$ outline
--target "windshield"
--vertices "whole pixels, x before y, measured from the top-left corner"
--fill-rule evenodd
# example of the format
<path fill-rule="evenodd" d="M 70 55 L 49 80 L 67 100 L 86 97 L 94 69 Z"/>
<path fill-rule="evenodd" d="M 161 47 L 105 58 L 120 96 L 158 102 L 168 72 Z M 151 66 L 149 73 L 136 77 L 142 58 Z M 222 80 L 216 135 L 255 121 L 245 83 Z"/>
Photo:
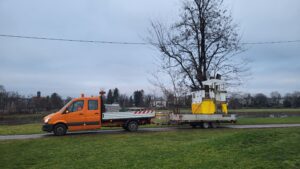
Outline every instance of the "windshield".
<path fill-rule="evenodd" d="M 70 100 L 66 105 L 65 103 L 65 106 L 60 109 L 59 112 L 62 113 L 63 113 L 68 106 L 72 103 L 74 99 Z"/>

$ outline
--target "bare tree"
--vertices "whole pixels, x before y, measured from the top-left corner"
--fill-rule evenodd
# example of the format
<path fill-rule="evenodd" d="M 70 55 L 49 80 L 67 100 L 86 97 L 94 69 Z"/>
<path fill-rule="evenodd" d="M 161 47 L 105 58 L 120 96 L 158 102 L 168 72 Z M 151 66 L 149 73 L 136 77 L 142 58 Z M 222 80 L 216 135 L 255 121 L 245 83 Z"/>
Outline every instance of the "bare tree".
<path fill-rule="evenodd" d="M 154 74 L 152 74 L 153 77 L 154 78 L 149 81 L 156 87 L 159 88 L 164 95 L 165 98 L 167 99 L 168 103 L 173 105 L 174 106 L 178 106 L 179 104 L 179 99 L 186 96 L 188 92 L 188 91 L 187 87 L 183 85 L 182 80 L 179 73 L 171 68 L 167 68 L 169 69 L 161 69 L 163 70 L 157 72 Z M 163 75 L 166 75 L 166 78 L 162 78 Z"/>
<path fill-rule="evenodd" d="M 243 51 L 240 42 L 240 38 L 237 32 L 237 25 L 233 23 L 230 12 L 223 8 L 223 0 L 185 0 L 183 4 L 183 12 L 180 17 L 180 20 L 169 27 L 164 26 L 163 24 L 157 21 L 151 23 L 152 27 L 148 41 L 162 53 L 162 59 L 165 69 L 169 69 L 176 70 L 181 77 L 182 81 L 180 81 L 193 90 L 197 90 L 203 88 L 202 82 L 208 79 L 208 76 L 215 76 L 220 73 L 226 81 L 237 84 L 240 82 L 240 73 L 246 71 L 243 61 L 234 58 L 239 52 Z"/>

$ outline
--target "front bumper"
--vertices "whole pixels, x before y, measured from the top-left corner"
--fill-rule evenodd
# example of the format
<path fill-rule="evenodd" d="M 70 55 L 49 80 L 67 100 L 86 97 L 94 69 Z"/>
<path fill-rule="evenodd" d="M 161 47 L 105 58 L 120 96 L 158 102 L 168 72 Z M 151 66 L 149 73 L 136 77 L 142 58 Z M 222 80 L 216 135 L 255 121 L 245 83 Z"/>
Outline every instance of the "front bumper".
<path fill-rule="evenodd" d="M 49 124 L 45 124 L 42 126 L 42 130 L 48 132 L 52 132 L 53 130 L 53 125 Z"/>

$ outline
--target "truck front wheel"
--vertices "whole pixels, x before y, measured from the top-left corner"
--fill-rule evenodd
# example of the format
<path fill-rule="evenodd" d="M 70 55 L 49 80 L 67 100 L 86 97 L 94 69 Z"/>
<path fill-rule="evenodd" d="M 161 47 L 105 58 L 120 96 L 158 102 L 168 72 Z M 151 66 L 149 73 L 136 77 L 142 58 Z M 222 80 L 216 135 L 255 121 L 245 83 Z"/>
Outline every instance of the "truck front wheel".
<path fill-rule="evenodd" d="M 127 125 L 127 127 L 126 127 L 128 131 L 133 132 L 138 130 L 138 123 L 135 121 L 130 121 Z"/>
<path fill-rule="evenodd" d="M 67 129 L 65 125 L 63 124 L 58 124 L 54 126 L 54 134 L 57 136 L 62 136 L 66 134 Z"/>

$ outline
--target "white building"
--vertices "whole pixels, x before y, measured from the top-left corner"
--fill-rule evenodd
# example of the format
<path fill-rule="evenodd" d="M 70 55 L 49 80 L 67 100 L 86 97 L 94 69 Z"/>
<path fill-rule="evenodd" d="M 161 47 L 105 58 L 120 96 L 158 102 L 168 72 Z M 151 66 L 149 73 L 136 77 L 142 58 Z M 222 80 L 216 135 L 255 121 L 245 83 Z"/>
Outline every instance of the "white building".
<path fill-rule="evenodd" d="M 154 100 L 151 102 L 151 106 L 153 107 L 160 108 L 165 108 L 167 104 L 168 103 L 164 100 Z"/>
<path fill-rule="evenodd" d="M 119 104 L 105 104 L 106 112 L 118 112 L 122 109 L 121 108 Z"/>

